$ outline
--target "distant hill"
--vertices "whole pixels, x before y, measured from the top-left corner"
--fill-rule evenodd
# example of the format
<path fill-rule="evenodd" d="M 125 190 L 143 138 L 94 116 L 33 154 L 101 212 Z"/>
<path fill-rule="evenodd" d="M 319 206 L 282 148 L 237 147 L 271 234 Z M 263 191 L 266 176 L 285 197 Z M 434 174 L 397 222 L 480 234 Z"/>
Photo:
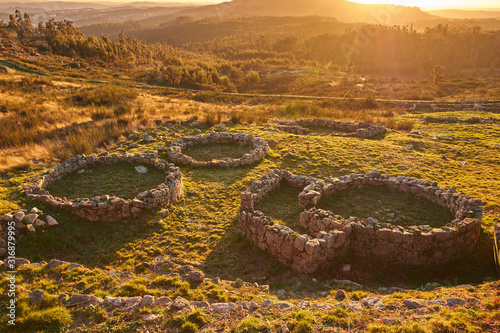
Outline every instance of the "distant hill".
<path fill-rule="evenodd" d="M 295 17 L 300 16 L 312 16 L 316 15 L 333 17 L 342 22 L 373 22 L 387 24 L 407 24 L 415 21 L 435 18 L 435 16 L 425 12 L 417 7 L 410 7 L 390 5 L 373 5 L 363 4 L 342 0 L 232 0 L 234 1 L 217 4 L 186 9 L 175 14 L 178 16 L 187 16 L 197 18 L 220 16 L 272 16 L 276 17 L 291 16 Z M 171 15 L 157 16 L 143 21 L 144 23 L 157 24 L 173 19 Z"/>
<path fill-rule="evenodd" d="M 445 10 L 426 11 L 430 14 L 446 18 L 457 19 L 479 19 L 496 18 L 500 18 L 500 11 L 480 11 L 460 10 L 449 9 Z"/>

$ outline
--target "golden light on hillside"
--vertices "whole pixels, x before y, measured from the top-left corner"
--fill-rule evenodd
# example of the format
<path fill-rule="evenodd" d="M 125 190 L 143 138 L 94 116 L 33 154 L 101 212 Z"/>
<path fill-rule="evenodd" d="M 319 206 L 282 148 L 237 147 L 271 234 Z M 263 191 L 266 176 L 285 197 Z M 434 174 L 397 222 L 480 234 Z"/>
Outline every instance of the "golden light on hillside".
<path fill-rule="evenodd" d="M 409 6 L 415 6 L 423 8 L 488 8 L 492 8 L 500 6 L 497 0 L 430 0 L 351 0 L 351 1 L 360 3 L 369 4 L 389 4 Z"/>

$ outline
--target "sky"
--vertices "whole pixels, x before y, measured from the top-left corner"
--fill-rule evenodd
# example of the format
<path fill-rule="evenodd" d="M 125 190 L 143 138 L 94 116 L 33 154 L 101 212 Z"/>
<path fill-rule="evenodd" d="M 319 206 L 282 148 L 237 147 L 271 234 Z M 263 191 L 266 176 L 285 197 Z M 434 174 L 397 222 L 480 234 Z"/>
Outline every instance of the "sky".
<path fill-rule="evenodd" d="M 500 9 L 500 0 L 350 0 L 356 2 L 372 4 L 377 3 L 381 3 L 401 5 L 410 6 L 416 6 L 425 9 L 447 8 L 460 9 L 479 9 L 484 8 L 491 9 L 495 8 Z"/>
<path fill-rule="evenodd" d="M 371 4 L 379 3 L 412 6 L 416 6 L 425 10 L 432 9 L 452 8 L 455 9 L 495 9 L 500 10 L 500 0 L 347 0 L 350 1 Z M 20 0 L 19 2 L 47 2 L 51 1 L 90 2 L 133 2 L 148 1 L 155 2 L 198 3 L 216 3 L 227 2 L 231 0 Z M 11 2 L 17 2 L 16 0 L 0 0 L 0 3 Z"/>

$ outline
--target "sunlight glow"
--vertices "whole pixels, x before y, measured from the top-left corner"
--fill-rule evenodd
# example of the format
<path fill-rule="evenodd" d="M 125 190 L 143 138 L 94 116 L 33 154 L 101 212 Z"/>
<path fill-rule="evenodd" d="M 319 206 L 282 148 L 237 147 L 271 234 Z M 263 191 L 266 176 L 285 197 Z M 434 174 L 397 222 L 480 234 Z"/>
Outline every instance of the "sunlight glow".
<path fill-rule="evenodd" d="M 389 4 L 409 6 L 415 6 L 419 7 L 423 9 L 438 8 L 452 8 L 459 9 L 464 8 L 487 9 L 500 8 L 500 1 L 496 0 L 349 0 L 355 2 L 369 4 Z"/>

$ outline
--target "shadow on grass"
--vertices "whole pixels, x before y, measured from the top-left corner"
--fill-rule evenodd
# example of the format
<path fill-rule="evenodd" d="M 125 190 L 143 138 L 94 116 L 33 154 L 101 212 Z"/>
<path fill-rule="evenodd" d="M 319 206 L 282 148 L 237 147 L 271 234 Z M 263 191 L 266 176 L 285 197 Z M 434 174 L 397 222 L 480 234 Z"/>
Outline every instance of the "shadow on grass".
<path fill-rule="evenodd" d="M 148 214 L 111 223 L 107 222 L 95 222 L 86 220 L 66 212 L 56 210 L 48 206 L 35 203 L 47 215 L 55 217 L 59 223 L 59 227 L 50 229 L 45 232 L 37 231 L 36 235 L 30 236 L 23 236 L 18 242 L 16 256 L 28 259 L 33 262 L 46 261 L 54 259 L 80 263 L 89 268 L 97 267 L 101 268 L 121 259 L 118 253 L 130 243 L 146 239 L 160 230 L 160 226 L 147 222 L 152 219 L 153 213 Z"/>

